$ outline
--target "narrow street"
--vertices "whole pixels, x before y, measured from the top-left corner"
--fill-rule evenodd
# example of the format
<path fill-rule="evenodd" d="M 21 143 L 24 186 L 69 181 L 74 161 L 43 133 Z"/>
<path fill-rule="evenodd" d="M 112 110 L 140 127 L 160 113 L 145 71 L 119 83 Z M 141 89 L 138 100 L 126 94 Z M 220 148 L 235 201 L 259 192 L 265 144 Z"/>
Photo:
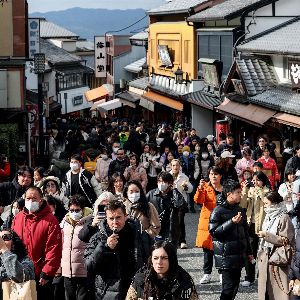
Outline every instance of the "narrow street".
<path fill-rule="evenodd" d="M 203 274 L 202 268 L 203 262 L 203 253 L 201 249 L 195 247 L 195 241 L 197 230 L 199 215 L 199 209 L 197 209 L 197 213 L 188 213 L 185 218 L 188 249 L 181 250 L 181 249 L 178 250 L 179 264 L 183 267 L 190 273 L 193 278 L 197 288 L 199 295 L 199 299 L 204 300 L 216 300 L 220 298 L 221 288 L 219 281 L 219 275 L 215 268 L 213 271 L 213 278 L 211 283 L 203 285 L 200 285 L 199 282 Z M 239 291 L 236 298 L 238 300 L 257 300 L 257 281 L 255 285 L 248 288 L 244 288 L 240 286 Z M 244 280 L 244 272 L 241 279 Z"/>

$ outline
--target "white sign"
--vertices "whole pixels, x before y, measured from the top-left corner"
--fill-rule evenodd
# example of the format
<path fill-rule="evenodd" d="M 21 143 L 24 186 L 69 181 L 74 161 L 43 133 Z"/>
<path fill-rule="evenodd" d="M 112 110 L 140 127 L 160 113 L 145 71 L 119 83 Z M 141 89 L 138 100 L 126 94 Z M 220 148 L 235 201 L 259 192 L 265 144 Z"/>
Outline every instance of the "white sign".
<path fill-rule="evenodd" d="M 95 36 L 94 38 L 94 42 L 95 48 L 94 46 L 95 52 L 95 77 L 100 78 L 106 77 L 106 47 L 105 36 Z"/>
<path fill-rule="evenodd" d="M 40 34 L 40 19 L 36 18 L 29 18 L 28 21 L 28 40 L 29 54 L 29 58 L 34 58 L 34 54 L 39 53 L 40 53 L 40 40 L 39 42 Z"/>

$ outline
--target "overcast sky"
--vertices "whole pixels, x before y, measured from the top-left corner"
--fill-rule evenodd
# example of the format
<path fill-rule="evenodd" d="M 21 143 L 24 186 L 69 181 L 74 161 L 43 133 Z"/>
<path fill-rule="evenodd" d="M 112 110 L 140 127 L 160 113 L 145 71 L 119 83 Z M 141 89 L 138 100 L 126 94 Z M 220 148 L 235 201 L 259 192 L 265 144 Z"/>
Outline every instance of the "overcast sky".
<path fill-rule="evenodd" d="M 28 0 L 29 10 L 30 13 L 35 12 L 43 12 L 63 10 L 74 7 L 91 8 L 96 8 L 119 9 L 129 9 L 140 8 L 149 9 L 157 7 L 166 2 L 165 0 Z"/>

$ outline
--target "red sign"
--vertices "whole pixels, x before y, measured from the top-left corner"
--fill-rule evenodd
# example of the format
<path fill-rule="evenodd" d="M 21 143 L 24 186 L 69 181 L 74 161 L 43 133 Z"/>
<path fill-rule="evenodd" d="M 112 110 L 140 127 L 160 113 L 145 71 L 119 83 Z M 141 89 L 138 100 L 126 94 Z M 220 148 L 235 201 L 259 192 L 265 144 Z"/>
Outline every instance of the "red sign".
<path fill-rule="evenodd" d="M 36 104 L 30 104 L 26 105 L 26 106 L 28 114 L 28 119 L 29 127 L 31 132 L 31 136 L 38 136 L 39 132 L 38 112 L 38 105 Z"/>

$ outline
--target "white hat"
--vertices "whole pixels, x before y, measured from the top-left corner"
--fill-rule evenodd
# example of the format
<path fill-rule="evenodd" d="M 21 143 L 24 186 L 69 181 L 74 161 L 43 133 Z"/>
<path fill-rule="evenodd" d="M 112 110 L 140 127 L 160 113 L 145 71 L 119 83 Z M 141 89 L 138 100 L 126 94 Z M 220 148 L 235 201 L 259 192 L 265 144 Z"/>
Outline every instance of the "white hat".
<path fill-rule="evenodd" d="M 233 158 L 236 156 L 234 155 L 229 151 L 225 150 L 227 151 L 223 151 L 221 154 L 221 158 Z"/>
<path fill-rule="evenodd" d="M 206 137 L 209 142 L 213 142 L 215 138 L 213 135 L 207 135 L 207 137 Z"/>

